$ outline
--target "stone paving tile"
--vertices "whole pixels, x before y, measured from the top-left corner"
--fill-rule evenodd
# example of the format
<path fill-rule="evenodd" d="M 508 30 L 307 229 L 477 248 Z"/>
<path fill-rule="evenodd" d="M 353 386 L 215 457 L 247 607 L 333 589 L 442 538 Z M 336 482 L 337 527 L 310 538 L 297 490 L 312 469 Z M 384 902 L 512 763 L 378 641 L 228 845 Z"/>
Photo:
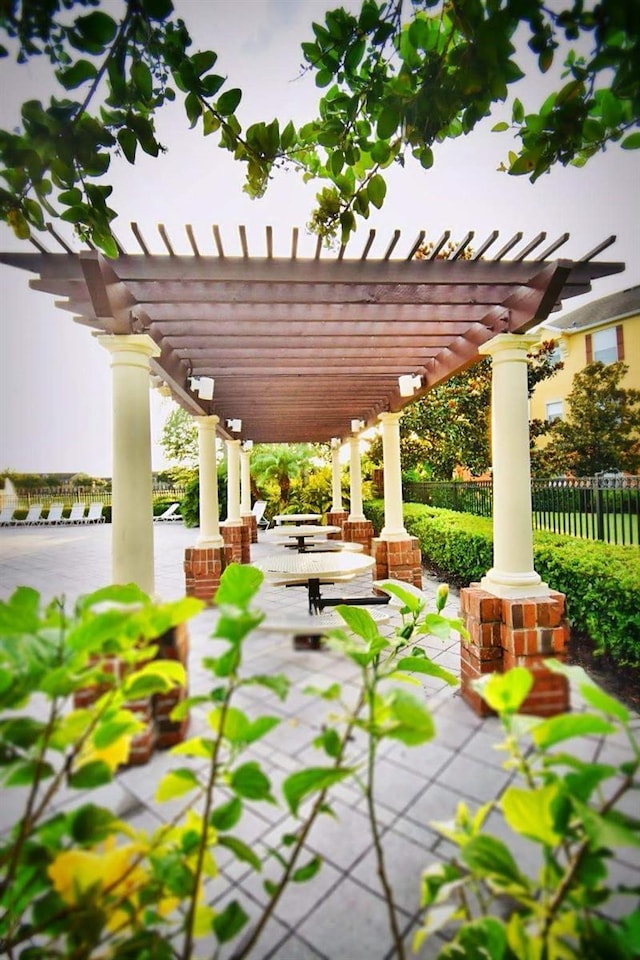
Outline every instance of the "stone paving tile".
<path fill-rule="evenodd" d="M 464 755 L 457 754 L 450 764 L 440 771 L 438 778 L 438 782 L 462 795 L 481 802 L 485 802 L 500 794 L 509 780 L 509 774 Z"/>

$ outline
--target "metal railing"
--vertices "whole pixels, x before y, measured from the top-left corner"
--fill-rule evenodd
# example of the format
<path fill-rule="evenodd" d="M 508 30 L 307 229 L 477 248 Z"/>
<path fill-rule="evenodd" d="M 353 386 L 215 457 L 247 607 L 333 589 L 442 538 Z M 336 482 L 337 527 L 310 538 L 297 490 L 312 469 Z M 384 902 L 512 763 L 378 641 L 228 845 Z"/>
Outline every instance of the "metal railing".
<path fill-rule="evenodd" d="M 616 544 L 640 546 L 640 476 L 604 475 L 595 477 L 577 478 L 532 479 L 533 528 L 541 530 Z M 486 517 L 492 516 L 493 490 L 491 481 L 450 482 L 408 482 L 404 484 L 404 498 L 406 502 L 415 502 Z"/>
<path fill-rule="evenodd" d="M 111 506 L 112 500 L 111 488 L 89 487 L 76 487 L 63 486 L 59 487 L 48 487 L 16 490 L 15 510 L 28 510 L 31 505 L 42 504 L 45 510 L 53 503 L 62 503 L 65 507 L 69 507 L 76 503 L 83 503 L 87 504 L 100 503 L 106 507 Z M 159 487 L 152 490 L 153 501 L 164 500 L 180 501 L 184 496 L 185 491 L 183 487 L 175 487 L 171 488 Z"/>

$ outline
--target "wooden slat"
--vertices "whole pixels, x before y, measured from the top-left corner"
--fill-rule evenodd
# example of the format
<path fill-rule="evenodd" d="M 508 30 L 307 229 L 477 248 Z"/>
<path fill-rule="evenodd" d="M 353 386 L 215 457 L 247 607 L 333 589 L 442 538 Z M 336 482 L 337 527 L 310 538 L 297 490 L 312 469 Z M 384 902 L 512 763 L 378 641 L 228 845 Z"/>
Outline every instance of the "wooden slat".
<path fill-rule="evenodd" d="M 224 259 L 225 257 L 220 231 L 218 225 L 213 225 L 212 230 L 215 244 L 219 259 Z"/>
<path fill-rule="evenodd" d="M 74 254 L 75 252 L 64 239 L 57 232 L 51 223 L 47 221 L 46 228 L 49 233 L 58 243 L 62 247 L 66 253 L 70 254 Z"/>
<path fill-rule="evenodd" d="M 584 263 L 588 262 L 604 250 L 613 244 L 616 240 L 616 235 L 611 235 L 595 247 L 581 258 L 579 262 Z"/>
<path fill-rule="evenodd" d="M 481 245 L 476 252 L 472 258 L 472 260 L 479 260 L 483 255 L 495 241 L 499 235 L 499 230 L 493 230 L 489 235 L 485 241 Z"/>
<path fill-rule="evenodd" d="M 452 261 L 459 259 L 462 255 L 464 251 L 474 236 L 474 231 L 469 231 L 460 243 L 454 250 L 451 255 L 449 259 Z"/>
<path fill-rule="evenodd" d="M 399 229 L 395 229 L 392 238 L 388 246 L 383 258 L 384 261 L 388 261 L 399 240 L 401 235 L 401 231 Z"/>
<path fill-rule="evenodd" d="M 139 227 L 136 222 L 131 222 L 130 226 L 131 230 L 141 249 L 144 255 L 148 257 L 150 256 L 150 252 L 145 242 Z"/>
<path fill-rule="evenodd" d="M 376 234 L 376 229 L 370 229 L 367 240 L 360 259 L 364 261 L 367 257 L 375 238 Z"/>
<path fill-rule="evenodd" d="M 200 252 L 198 247 L 193 229 L 191 224 L 185 224 L 185 230 L 194 255 L 198 257 L 200 256 Z"/>
<path fill-rule="evenodd" d="M 433 248 L 429 254 L 427 259 L 432 261 L 436 259 L 438 255 L 449 239 L 450 237 L 450 231 L 446 229 L 437 242 L 435 243 Z"/>
<path fill-rule="evenodd" d="M 158 227 L 158 231 L 165 246 L 168 252 L 171 257 L 175 257 L 175 252 L 170 241 L 167 231 L 164 224 L 160 223 L 156 226 Z"/>
<path fill-rule="evenodd" d="M 567 232 L 562 234 L 539 255 L 538 259 L 542 261 L 546 260 L 550 255 L 567 242 L 571 235 Z"/>
<path fill-rule="evenodd" d="M 409 261 L 413 260 L 417 251 L 422 244 L 426 235 L 426 231 L 421 230 L 418 235 L 411 248 L 406 258 Z"/>
<path fill-rule="evenodd" d="M 523 234 L 519 231 L 511 237 L 511 238 L 501 249 L 491 262 L 495 263 L 501 261 L 506 254 L 522 239 Z"/>
<path fill-rule="evenodd" d="M 298 242 L 299 236 L 299 231 L 297 227 L 292 228 L 291 258 L 294 261 L 297 257 Z"/>
<path fill-rule="evenodd" d="M 247 239 L 246 228 L 244 225 L 240 225 L 238 228 L 241 246 L 242 254 L 245 259 L 249 259 L 249 253 Z"/>
<path fill-rule="evenodd" d="M 265 229 L 266 242 L 267 258 L 272 260 L 273 256 L 273 232 L 272 228 L 269 224 Z"/>
<path fill-rule="evenodd" d="M 524 261 L 531 252 L 545 240 L 547 235 L 546 232 L 541 232 L 513 259 L 517 262 Z"/>

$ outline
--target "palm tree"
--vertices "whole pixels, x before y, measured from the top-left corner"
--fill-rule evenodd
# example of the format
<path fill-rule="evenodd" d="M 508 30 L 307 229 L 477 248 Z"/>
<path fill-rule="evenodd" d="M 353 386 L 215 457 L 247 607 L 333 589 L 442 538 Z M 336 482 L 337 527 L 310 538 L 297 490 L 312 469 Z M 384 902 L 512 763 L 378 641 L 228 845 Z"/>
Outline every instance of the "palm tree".
<path fill-rule="evenodd" d="M 289 502 L 291 480 L 295 477 L 303 476 L 312 465 L 311 461 L 315 452 L 311 444 L 261 444 L 254 447 L 251 460 L 252 472 L 258 486 L 270 480 L 275 481 L 279 488 L 279 509 L 284 510 Z"/>

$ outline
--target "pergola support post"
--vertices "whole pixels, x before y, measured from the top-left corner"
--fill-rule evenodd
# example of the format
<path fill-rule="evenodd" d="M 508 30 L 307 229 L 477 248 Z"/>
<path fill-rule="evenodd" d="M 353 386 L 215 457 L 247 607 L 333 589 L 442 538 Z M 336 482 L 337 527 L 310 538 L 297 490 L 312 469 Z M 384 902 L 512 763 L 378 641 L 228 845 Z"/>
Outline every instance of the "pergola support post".
<path fill-rule="evenodd" d="M 239 563 L 250 563 L 250 532 L 248 527 L 244 525 L 241 516 L 240 485 L 240 440 L 236 439 L 226 440 L 227 452 L 227 519 L 221 526 L 223 538 L 226 545 L 231 548 L 231 556 L 233 561 Z"/>
<path fill-rule="evenodd" d="M 326 519 L 326 524 L 340 527 L 340 532 L 335 534 L 329 534 L 327 539 L 342 539 L 345 521 L 348 519 L 348 514 L 343 506 L 341 480 L 342 473 L 342 469 L 339 456 L 340 450 L 340 441 L 336 439 L 332 439 L 331 446 L 332 486 L 332 505 L 331 510 L 327 512 Z"/>
<path fill-rule="evenodd" d="M 258 532 L 257 521 L 252 511 L 251 500 L 250 449 L 242 448 L 240 452 L 240 512 L 243 525 L 249 528 L 249 543 L 257 543 L 258 539 Z"/>
<path fill-rule="evenodd" d="M 482 346 L 479 352 L 492 357 L 492 435 L 494 564 L 482 580 L 461 591 L 461 612 L 470 635 L 470 642 L 461 644 L 461 668 L 462 696 L 480 716 L 489 712 L 472 685 L 472 681 L 485 674 L 522 666 L 532 670 L 535 684 L 520 711 L 540 716 L 550 716 L 569 709 L 569 687 L 565 677 L 549 672 L 544 663 L 548 656 L 565 659 L 569 632 L 564 595 L 551 591 L 534 570 L 530 470 L 527 371 L 527 354 L 538 338 L 524 335 L 500 334 Z"/>
<path fill-rule="evenodd" d="M 342 528 L 344 541 L 362 544 L 364 552 L 371 555 L 373 532 L 372 522 L 366 518 L 363 511 L 360 443 L 358 435 L 349 438 L 350 448 L 350 499 L 351 507 L 349 515 Z"/>
<path fill-rule="evenodd" d="M 382 427 L 385 522 L 379 538 L 374 538 L 372 542 L 373 555 L 376 561 L 375 572 L 375 580 L 392 578 L 410 583 L 418 588 L 422 588 L 422 560 L 418 537 L 411 537 L 404 526 L 402 488 L 399 421 L 402 414 L 385 412 L 379 415 Z"/>
<path fill-rule="evenodd" d="M 220 532 L 219 515 L 216 445 L 216 429 L 220 419 L 216 415 L 194 418 L 198 429 L 199 451 L 199 504 L 200 532 L 196 542 L 196 546 L 185 550 L 184 569 L 185 574 L 186 594 L 201 599 L 210 604 L 219 585 L 222 574 L 231 557 Z"/>

